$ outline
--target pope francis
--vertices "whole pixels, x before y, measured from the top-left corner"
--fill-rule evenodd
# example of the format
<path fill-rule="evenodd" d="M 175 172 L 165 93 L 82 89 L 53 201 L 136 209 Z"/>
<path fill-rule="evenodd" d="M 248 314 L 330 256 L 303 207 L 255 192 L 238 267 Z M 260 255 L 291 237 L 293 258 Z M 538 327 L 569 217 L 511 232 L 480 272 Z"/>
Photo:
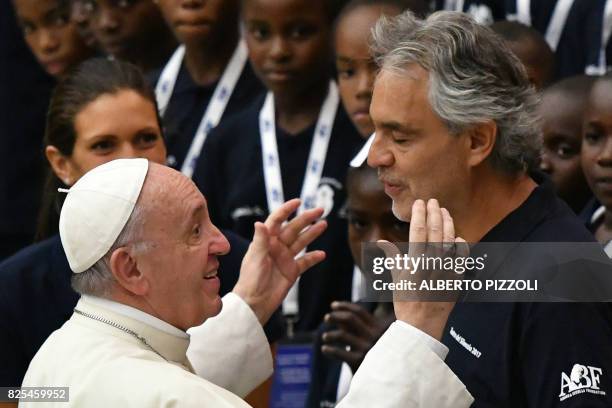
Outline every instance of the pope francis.
<path fill-rule="evenodd" d="M 241 398 L 271 375 L 272 359 L 262 327 L 279 305 L 299 275 L 326 257 L 322 251 L 314 251 L 295 257 L 326 229 L 321 209 L 308 210 L 287 222 L 300 205 L 299 200 L 290 200 L 269 216 L 265 223 L 256 223 L 253 241 L 243 261 L 239 279 L 232 293 L 220 300 L 217 257 L 229 252 L 229 243 L 208 218 L 205 199 L 190 180 L 175 170 L 140 159 L 119 159 L 100 166 L 86 174 L 69 190 L 60 216 L 60 235 L 73 274 L 72 285 L 82 295 L 71 318 L 47 339 L 32 361 L 24 379 L 23 387 L 69 387 L 69 402 L 37 403 L 32 406 L 91 407 L 248 407 Z M 393 324 L 367 356 L 353 380 L 348 394 L 339 405 L 343 407 L 468 407 L 473 400 L 465 388 L 443 362 L 447 349 L 418 327 L 399 320 Z M 430 310 L 427 325 L 437 320 Z M 443 327 L 447 314 L 438 321 Z"/>

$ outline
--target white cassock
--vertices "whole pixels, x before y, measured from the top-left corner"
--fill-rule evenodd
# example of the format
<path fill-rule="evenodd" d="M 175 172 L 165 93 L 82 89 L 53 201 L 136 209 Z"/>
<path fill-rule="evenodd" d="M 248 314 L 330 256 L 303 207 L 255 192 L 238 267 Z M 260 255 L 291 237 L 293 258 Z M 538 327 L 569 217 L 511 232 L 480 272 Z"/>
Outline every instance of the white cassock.
<path fill-rule="evenodd" d="M 224 297 L 222 312 L 199 327 L 189 330 L 190 336 L 163 321 L 131 307 L 99 298 L 81 297 L 71 318 L 48 338 L 32 361 L 25 376 L 22 387 L 69 387 L 69 403 L 20 403 L 25 407 L 108 407 L 249 407 L 241 398 L 270 376 L 272 372 L 272 356 L 262 328 L 249 306 L 237 295 L 229 294 Z M 367 355 L 352 381 L 348 394 L 337 406 L 342 408 L 365 407 L 465 408 L 473 402 L 471 395 L 445 364 L 439 350 L 434 350 L 423 338 L 423 333 L 402 322 L 395 322 Z"/>

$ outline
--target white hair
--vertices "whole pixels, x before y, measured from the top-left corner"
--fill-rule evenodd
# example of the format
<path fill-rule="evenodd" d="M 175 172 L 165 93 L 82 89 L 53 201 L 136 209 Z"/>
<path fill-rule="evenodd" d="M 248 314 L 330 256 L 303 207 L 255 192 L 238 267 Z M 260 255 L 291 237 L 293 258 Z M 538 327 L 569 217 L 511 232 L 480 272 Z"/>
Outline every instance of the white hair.
<path fill-rule="evenodd" d="M 380 68 L 402 74 L 409 64 L 418 64 L 429 73 L 429 101 L 433 111 L 445 124 L 452 134 L 458 134 L 473 126 L 490 121 L 496 122 L 497 128 L 496 142 L 489 160 L 495 168 L 513 174 L 533 168 L 538 164 L 541 140 L 541 132 L 537 112 L 539 100 L 534 89 L 529 82 L 523 65 L 514 55 L 500 37 L 487 27 L 479 24 L 463 13 L 451 12 L 436 12 L 423 21 L 409 11 L 392 18 L 383 17 L 373 29 L 372 53 Z"/>

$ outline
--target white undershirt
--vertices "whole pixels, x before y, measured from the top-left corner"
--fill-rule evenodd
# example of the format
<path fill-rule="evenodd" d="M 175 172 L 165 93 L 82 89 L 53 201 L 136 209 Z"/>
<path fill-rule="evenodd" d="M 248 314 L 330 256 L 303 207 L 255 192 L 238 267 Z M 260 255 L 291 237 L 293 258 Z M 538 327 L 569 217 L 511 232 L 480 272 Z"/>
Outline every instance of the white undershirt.
<path fill-rule="evenodd" d="M 158 318 L 133 307 L 110 300 L 98 297 L 86 295 L 82 295 L 83 300 L 94 305 L 96 305 L 132 319 L 144 323 L 168 334 L 183 338 L 189 338 L 188 334 L 181 330 Z"/>

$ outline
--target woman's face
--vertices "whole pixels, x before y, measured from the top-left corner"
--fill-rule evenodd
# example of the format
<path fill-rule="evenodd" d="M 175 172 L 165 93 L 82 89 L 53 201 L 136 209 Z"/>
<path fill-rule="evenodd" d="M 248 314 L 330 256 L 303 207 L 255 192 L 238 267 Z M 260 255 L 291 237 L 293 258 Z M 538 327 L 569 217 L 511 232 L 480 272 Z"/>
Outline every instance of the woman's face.
<path fill-rule="evenodd" d="M 57 0 L 14 0 L 14 3 L 18 21 L 23 31 L 26 42 L 38 61 L 51 76 L 59 76 L 66 72 L 69 68 L 77 64 L 93 53 L 92 49 L 88 47 L 80 35 L 76 26 L 70 19 L 70 8 L 68 4 Z"/>
<path fill-rule="evenodd" d="M 100 165 L 118 158 L 146 158 L 156 163 L 165 164 L 166 151 L 158 121 L 155 107 L 153 103 L 133 90 L 122 90 L 114 94 L 104 94 L 88 104 L 76 115 L 74 125 L 76 136 L 75 143 L 71 157 L 67 157 L 52 153 L 58 150 L 53 146 L 47 146 L 47 155 L 55 172 L 66 185 L 72 185 L 86 172 Z"/>

